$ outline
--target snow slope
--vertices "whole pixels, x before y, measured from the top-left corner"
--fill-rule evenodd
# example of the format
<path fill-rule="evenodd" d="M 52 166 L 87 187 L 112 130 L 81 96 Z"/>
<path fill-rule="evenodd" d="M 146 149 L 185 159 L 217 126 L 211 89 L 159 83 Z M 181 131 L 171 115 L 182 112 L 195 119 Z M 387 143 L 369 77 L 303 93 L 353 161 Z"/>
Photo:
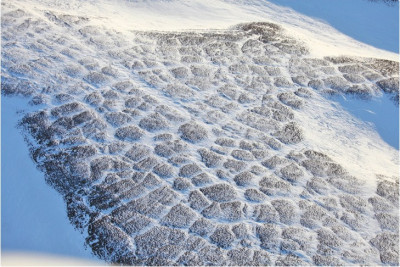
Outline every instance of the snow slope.
<path fill-rule="evenodd" d="M 397 54 L 381 50 L 397 51 L 398 43 L 398 23 L 398 14 L 395 7 L 390 8 L 381 3 L 366 3 L 362 0 L 333 2 L 325 0 L 323 6 L 320 1 L 307 1 L 304 5 L 290 1 L 277 2 L 260 0 L 240 1 L 218 0 L 200 0 L 182 1 L 176 0 L 164 1 L 160 0 L 152 1 L 132 1 L 120 0 L 82 1 L 76 0 L 67 2 L 63 1 L 38 0 L 33 2 L 23 3 L 29 6 L 30 10 L 40 9 L 49 10 L 63 10 L 75 15 L 88 15 L 95 24 L 110 26 L 121 31 L 149 30 L 162 31 L 212 29 L 223 29 L 239 23 L 258 21 L 274 22 L 284 26 L 290 35 L 298 37 L 308 44 L 313 56 L 344 55 L 374 57 L 398 60 Z M 355 16 L 346 15 L 346 24 L 340 23 L 344 17 L 333 17 L 337 14 L 351 11 L 357 7 L 364 10 Z M 290 8 L 278 5 L 280 4 L 299 9 L 300 14 Z M 319 9 L 311 9 L 318 4 Z M 376 17 L 368 19 L 373 13 Z M 380 20 L 371 25 L 376 19 Z M 314 19 L 315 16 L 323 20 Z M 363 25 L 353 29 L 356 25 Z M 363 40 L 366 44 L 359 42 Z M 364 12 L 368 13 L 363 17 Z"/>
<path fill-rule="evenodd" d="M 27 146 L 17 126 L 22 114 L 21 110 L 29 109 L 28 103 L 22 99 L 8 99 L 1 104 L 2 127 L 1 137 L 2 141 L 2 175 L 1 186 L 2 190 L 1 229 L 2 260 L 3 266 L 8 259 L 8 253 L 26 251 L 56 255 L 62 255 L 67 258 L 84 258 L 88 260 L 85 264 L 97 261 L 90 252 L 82 247 L 84 240 L 82 236 L 69 222 L 65 212 L 65 205 L 60 195 L 53 190 L 49 190 L 49 186 L 45 183 L 42 173 L 37 170 L 29 155 Z M 14 259 L 16 264 L 19 259 L 21 265 L 21 256 Z"/>
<path fill-rule="evenodd" d="M 325 95 L 332 94 L 354 95 L 361 98 L 378 97 L 385 94 L 398 99 L 398 62 L 383 59 L 394 59 L 397 55 L 362 44 L 339 33 L 326 24 L 266 2 L 248 1 L 242 3 L 195 1 L 100 1 L 32 1 L 2 2 L 2 87 L 3 101 L 14 94 L 30 98 L 30 110 L 21 122 L 33 158 L 48 183 L 62 195 L 67 205 L 69 219 L 83 234 L 94 254 L 107 262 L 137 264 L 298 264 L 396 264 L 398 253 L 398 152 L 383 141 L 374 129 L 331 102 Z M 267 20 L 280 24 L 256 23 L 235 25 L 235 23 Z M 353 57 L 338 57 L 345 54 Z"/>
<path fill-rule="evenodd" d="M 340 0 L 334 1 L 324 0 L 320 1 L 316 0 L 310 1 L 282 0 L 272 0 L 271 2 L 277 5 L 288 7 L 300 13 L 313 18 L 321 20 L 334 28 L 340 32 L 361 42 L 375 47 L 394 52 L 398 54 L 399 50 L 399 3 L 396 2 L 389 5 L 379 1 L 358 0 L 352 1 Z"/>
<path fill-rule="evenodd" d="M 395 149 L 399 150 L 399 110 L 397 105 L 393 105 L 392 100 L 388 95 L 382 95 L 384 96 L 374 98 L 367 100 L 362 100 L 352 97 L 347 97 L 343 96 L 337 97 L 333 97 L 332 100 L 337 102 L 354 116 L 359 119 L 371 125 L 378 133 L 384 141 Z"/>

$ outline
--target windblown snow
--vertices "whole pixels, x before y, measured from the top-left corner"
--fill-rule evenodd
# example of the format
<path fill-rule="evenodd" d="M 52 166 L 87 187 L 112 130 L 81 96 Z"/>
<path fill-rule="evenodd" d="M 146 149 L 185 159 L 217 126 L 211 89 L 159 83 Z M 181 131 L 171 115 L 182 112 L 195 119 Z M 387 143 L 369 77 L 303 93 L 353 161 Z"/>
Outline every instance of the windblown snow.
<path fill-rule="evenodd" d="M 399 64 L 394 54 L 361 44 L 337 32 L 325 24 L 303 16 L 279 16 L 285 9 L 268 3 L 262 6 L 253 0 L 241 5 L 223 1 L 59 1 L 2 1 L 2 102 L 19 95 L 29 99 L 31 107 L 19 124 L 29 145 L 32 159 L 45 176 L 46 182 L 64 197 L 70 222 L 81 232 L 94 255 L 109 263 L 136 265 L 285 265 L 398 264 L 399 242 L 398 211 L 398 151 L 384 142 L 374 130 L 333 104 L 326 96 L 342 94 L 364 99 L 389 95 L 397 106 L 399 99 Z"/>

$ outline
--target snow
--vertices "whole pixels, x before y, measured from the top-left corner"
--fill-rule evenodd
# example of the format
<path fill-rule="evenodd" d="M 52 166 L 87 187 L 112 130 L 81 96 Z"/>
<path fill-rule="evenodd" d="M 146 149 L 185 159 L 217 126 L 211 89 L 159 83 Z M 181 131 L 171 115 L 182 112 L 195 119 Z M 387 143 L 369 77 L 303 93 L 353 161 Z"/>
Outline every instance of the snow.
<path fill-rule="evenodd" d="M 49 10 L 61 10 L 96 20 L 99 25 L 104 25 L 124 32 L 137 31 L 174 31 L 210 29 L 223 29 L 239 23 L 258 21 L 274 22 L 284 26 L 288 34 L 296 36 L 308 45 L 313 56 L 320 57 L 335 55 L 344 55 L 374 57 L 397 60 L 398 54 L 383 50 L 397 51 L 398 43 L 398 12 L 396 7 L 388 7 L 380 3 L 369 3 L 363 0 L 349 1 L 344 0 L 338 1 L 324 0 L 324 6 L 318 9 L 313 7 L 321 5 L 319 0 L 302 2 L 300 5 L 298 1 L 287 1 L 282 2 L 296 9 L 279 6 L 280 2 L 257 0 L 236 1 L 228 0 L 192 0 L 188 1 L 172 0 L 167 1 L 157 0 L 130 1 L 122 0 L 61 1 L 39 0 L 29 3 L 32 10 L 38 9 Z M 360 8 L 364 11 L 355 14 L 349 14 L 355 7 Z M 319 14 L 317 19 L 311 18 Z M 344 14 L 340 17 L 334 15 Z M 367 41 L 365 44 L 359 41 Z M 342 18 L 346 18 L 345 23 Z M 325 20 L 332 25 L 327 24 Z"/>
<path fill-rule="evenodd" d="M 5 251 L 7 252 L 2 252 L 2 256 L 1 260 L 2 266 L 106 266 L 98 262 L 87 260 L 80 258 L 73 257 L 69 257 L 51 254 L 47 254 L 35 252 L 15 252 Z"/>
<path fill-rule="evenodd" d="M 28 253 L 50 254 L 66 260 L 75 258 L 86 259 L 85 264 L 99 262 L 89 251 L 83 247 L 84 237 L 70 224 L 66 215 L 65 204 L 60 195 L 46 184 L 42 173 L 37 170 L 34 163 L 28 154 L 28 148 L 17 126 L 21 115 L 20 111 L 28 107 L 26 99 L 2 97 L 1 112 L 1 142 L 2 146 L 1 169 L 1 219 L 1 246 L 3 261 L 8 261 L 8 256 L 13 257 L 22 264 L 21 259 L 9 253 L 19 252 L 26 257 L 30 257 Z M 68 265 L 77 265 L 68 261 Z"/>
<path fill-rule="evenodd" d="M 270 0 L 270 2 L 280 6 L 284 6 L 294 10 L 299 13 L 321 21 L 331 26 L 340 32 L 353 38 L 361 42 L 381 49 L 398 53 L 399 51 L 399 3 L 386 4 L 381 1 L 355 0 L 350 1 L 346 0 L 337 0 L 333 1 L 327 0 L 309 0 L 305 1 L 289 0 Z"/>
<path fill-rule="evenodd" d="M 328 101 L 321 97 L 316 100 L 310 100 L 306 105 L 305 109 L 299 112 L 299 116 L 300 124 L 305 126 L 306 143 L 305 146 L 310 148 L 321 149 L 321 151 L 327 151 L 329 155 L 342 165 L 353 175 L 357 177 L 362 177 L 362 180 L 368 183 L 370 189 L 375 189 L 377 174 L 385 175 L 389 177 L 396 176 L 399 170 L 399 151 L 384 141 L 377 131 L 375 127 L 377 127 L 382 135 L 389 138 L 389 143 L 396 144 L 396 132 L 398 132 L 398 109 L 385 95 L 382 99 L 376 99 L 372 102 L 363 102 L 359 100 L 343 101 Z M 367 106 L 379 115 L 368 116 L 358 108 Z M 391 115 L 381 113 L 383 103 L 385 106 L 384 110 Z M 355 103 L 359 105 L 353 105 Z"/>
<path fill-rule="evenodd" d="M 366 100 L 352 97 L 341 96 L 332 98 L 332 101 L 339 103 L 344 109 L 348 111 L 354 116 L 372 126 L 374 131 L 378 132 L 378 133 L 385 142 L 397 150 L 399 150 L 399 108 L 388 95 L 383 95 L 381 96 Z"/>
<path fill-rule="evenodd" d="M 145 34 L 141 36 L 136 31 L 178 32 L 182 31 L 198 33 L 226 29 L 238 23 L 257 21 L 271 21 L 283 26 L 287 35 L 297 38 L 311 50 L 309 57 L 317 57 L 345 55 L 397 59 L 393 29 L 382 31 L 396 14 L 386 6 L 370 3 L 367 15 L 372 14 L 374 4 L 378 7 L 376 16 L 391 18 L 380 20 L 379 27 L 374 27 L 341 29 L 343 20 L 332 15 L 355 7 L 342 1 L 335 7 L 327 3 L 321 12 L 313 10 L 310 5 L 314 0 L 303 5 L 291 1 L 271 2 L 255 0 L 245 1 L 201 0 L 183 1 L 129 1 L 117 0 L 83 1 L 17 0 L 12 3 L 48 21 L 44 16 L 44 10 L 90 17 L 90 24 L 101 30 L 111 29 L 121 33 L 119 52 L 129 51 L 132 40 L 138 50 L 145 48 L 152 52 L 137 55 L 123 54 L 128 60 L 154 60 L 159 63 L 164 60 L 155 40 Z M 73 100 L 82 103 L 85 109 L 97 115 L 100 121 L 108 111 L 103 107 L 93 107 L 83 101 L 90 91 L 104 92 L 114 87 L 116 82 L 129 78 L 141 93 L 156 99 L 156 104 L 144 101 L 146 105 L 135 118 L 117 122 L 122 125 L 128 123 L 138 126 L 144 118 L 151 119 L 152 105 L 165 104 L 179 112 L 183 119 L 167 121 L 163 126 L 175 138 L 180 139 L 182 135 L 181 125 L 190 121 L 200 125 L 198 133 L 203 135 L 186 138 L 187 149 L 180 160 L 197 163 L 210 175 L 212 184 L 225 183 L 235 186 L 231 173 L 214 175 L 218 170 L 206 167 L 198 153 L 199 149 L 215 149 L 215 138 L 221 135 L 244 140 L 260 138 L 255 133 L 253 121 L 243 119 L 239 125 L 238 118 L 246 111 L 260 106 L 264 92 L 257 90 L 247 92 L 242 88 L 237 88 L 238 93 L 250 94 L 254 99 L 239 105 L 233 99 L 218 97 L 212 104 L 206 103 L 216 94 L 220 81 L 214 77 L 200 78 L 206 81 L 213 78 L 216 85 L 211 84 L 200 90 L 182 86 L 182 92 L 164 93 L 169 89 L 162 80 L 158 82 L 162 85 L 152 84 L 146 80 L 148 73 L 163 74 L 170 79 L 166 83 L 183 85 L 185 80 L 168 76 L 171 68 L 181 66 L 193 72 L 192 65 L 177 58 L 169 58 L 173 65 L 159 64 L 148 72 L 136 73 L 108 55 L 108 48 L 102 49 L 91 43 L 86 39 L 73 30 L 53 24 L 55 31 L 48 34 L 65 35 L 72 32 L 67 44 L 81 49 L 79 55 L 68 57 L 60 56 L 57 64 L 34 78 L 39 84 L 57 83 L 52 72 L 58 72 L 65 83 L 57 89 L 73 88 L 81 82 L 89 84 L 83 91 L 68 92 Z M 300 152 L 311 149 L 325 153 L 353 175 L 367 183 L 362 192 L 356 192 L 366 198 L 375 194 L 377 175 L 382 174 L 390 178 L 398 175 L 398 130 L 398 109 L 386 98 L 374 98 L 371 103 L 345 98 L 334 101 L 313 91 L 313 97 L 301 100 L 305 103 L 302 109 L 293 109 L 295 121 L 304 131 L 305 141 L 298 143 L 283 144 L 282 150 L 268 149 L 268 157 L 275 155 L 285 157 L 292 151 Z M 59 254 L 93 260 L 92 256 L 81 247 L 87 234 L 80 235 L 69 223 L 65 214 L 65 205 L 57 193 L 44 183 L 43 174 L 37 171 L 27 153 L 28 149 L 14 125 L 21 118 L 15 115 L 16 110 L 26 106 L 24 113 L 43 108 L 52 108 L 60 104 L 51 93 L 45 91 L 45 97 L 52 98 L 44 106 L 28 107 L 26 102 L 12 98 L 2 98 L 2 107 L 2 190 L 8 190 L 3 195 L 2 226 L 3 250 L 25 250 Z M 119 152 L 111 153 L 108 145 L 115 140 L 116 126 L 110 123 L 102 130 L 104 141 L 89 137 L 83 142 L 96 148 L 96 157 L 104 155 L 119 159 L 133 143 L 125 142 Z M 100 62 L 99 69 L 106 64 L 113 64 L 119 76 L 97 81 L 100 71 L 91 79 L 87 79 L 87 71 L 76 62 L 83 58 Z M 366 215 L 370 221 L 357 235 L 371 237 L 380 230 L 371 208 Z M 139 143 L 153 147 L 157 144 L 154 138 L 157 130 L 147 126 Z M 117 112 L 125 107 L 127 92 L 119 92 L 117 102 L 109 101 L 110 108 Z M 291 55 L 278 56 L 283 78 L 290 80 L 288 68 Z M 76 77 L 68 77 L 63 71 L 66 64 L 76 64 L 83 70 Z M 293 185 L 293 196 L 299 197 L 308 179 L 315 178 L 308 173 L 306 177 Z M 274 101 L 280 103 L 275 96 L 281 93 L 294 93 L 298 85 L 273 88 Z M 226 81 L 236 82 L 236 73 L 228 72 L 227 66 L 237 60 L 232 54 L 221 75 L 226 75 Z M 194 66 L 208 68 L 216 74 L 217 64 L 211 64 L 207 57 L 203 62 Z M 47 55 L 66 48 L 59 42 L 46 51 Z M 121 242 L 121 251 L 132 250 L 133 236 L 128 236 L 126 248 Z M 238 202 L 245 203 L 244 188 L 236 188 Z M 187 202 L 189 192 L 183 191 L 173 201 Z M 226 103 L 237 105 L 228 112 L 221 113 L 218 109 Z M 265 174 L 281 176 L 281 166 L 275 170 L 265 169 Z M 357 15 L 347 24 L 352 25 L 368 20 Z M 164 185 L 172 186 L 173 176 L 157 181 Z M 130 169 L 147 169 L 138 163 L 128 164 Z M 378 254 L 374 253 L 368 263 L 378 263 Z M 248 238 L 257 245 L 258 238 L 254 233 Z M 162 163 L 169 164 L 168 160 L 152 154 Z M 218 224 L 227 223 L 224 219 L 218 218 L 212 222 Z M 259 223 L 249 219 L 246 223 L 255 227 Z M 99 211 L 103 214 L 109 214 L 114 207 Z M 354 5 L 364 6 L 367 2 L 354 1 Z M 220 158 L 231 159 L 229 147 L 225 156 Z M 273 124 L 270 129 L 261 129 L 271 136 Z M 172 172 L 176 173 L 180 167 L 171 165 Z M 152 219 L 153 226 L 163 223 Z M 263 177 L 258 177 L 253 186 L 257 185 Z M 6 67 L 6 75 L 14 75 Z M 218 114 L 211 118 L 209 110 Z M 278 6 L 281 2 L 292 8 Z M 378 38 L 364 38 L 367 34 Z M 341 75 L 334 67 L 334 75 Z M 248 164 L 259 164 L 260 159 Z M 90 163 L 94 162 L 92 157 L 86 160 Z M 36 51 L 26 58 L 36 56 Z M 225 168 L 241 168 L 237 165 Z M 332 191 L 336 195 L 338 191 L 335 187 Z M 295 226 L 304 227 L 298 221 Z M 328 77 L 326 73 L 317 78 Z M 284 123 L 272 121 L 279 126 Z M 105 255 L 105 259 L 110 260 L 111 256 Z M 249 81 L 243 78 L 243 84 Z"/>

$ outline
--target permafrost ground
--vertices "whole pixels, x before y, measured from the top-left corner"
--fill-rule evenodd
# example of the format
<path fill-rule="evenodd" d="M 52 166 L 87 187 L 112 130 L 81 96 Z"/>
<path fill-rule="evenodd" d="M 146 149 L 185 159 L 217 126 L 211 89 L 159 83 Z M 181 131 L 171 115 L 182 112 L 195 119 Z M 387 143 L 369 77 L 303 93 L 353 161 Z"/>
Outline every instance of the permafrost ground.
<path fill-rule="evenodd" d="M 296 119 L 307 102 L 320 95 L 344 93 L 366 98 L 382 93 L 391 94 L 396 104 L 399 98 L 398 62 L 367 58 L 336 57 L 317 59 L 310 57 L 305 46 L 285 34 L 279 26 L 268 23 L 241 24 L 225 31 L 179 32 L 136 32 L 129 36 L 92 25 L 90 19 L 47 11 L 36 15 L 2 2 L 2 96 L 21 95 L 29 98 L 36 112 L 26 114 L 20 125 L 30 145 L 31 156 L 45 176 L 47 182 L 65 198 L 69 220 L 84 235 L 94 254 L 108 262 L 135 265 L 288 265 L 399 264 L 398 177 L 379 176 L 376 189 L 372 190 L 322 151 L 309 150 L 304 144 L 303 128 Z"/>

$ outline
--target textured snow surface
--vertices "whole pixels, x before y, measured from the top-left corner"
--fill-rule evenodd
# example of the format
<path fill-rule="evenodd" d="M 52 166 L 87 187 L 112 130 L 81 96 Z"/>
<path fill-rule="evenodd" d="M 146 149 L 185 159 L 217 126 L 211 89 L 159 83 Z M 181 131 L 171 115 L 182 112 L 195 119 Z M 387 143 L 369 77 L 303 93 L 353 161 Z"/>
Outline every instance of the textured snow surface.
<path fill-rule="evenodd" d="M 307 44 L 311 54 L 319 58 L 330 55 L 342 55 L 378 57 L 387 59 L 398 60 L 398 54 L 382 50 L 397 51 L 398 47 L 398 27 L 395 12 L 396 8 L 385 7 L 380 4 L 372 3 L 362 0 L 349 1 L 343 0 L 333 2 L 328 0 L 310 0 L 305 3 L 294 2 L 289 0 L 266 1 L 262 0 L 142 0 L 95 0 L 83 1 L 79 0 L 67 1 L 41 0 L 32 1 L 16 0 L 32 11 L 41 10 L 51 10 L 65 12 L 71 15 L 89 17 L 92 24 L 101 25 L 114 28 L 120 32 L 143 31 L 187 31 L 203 29 L 226 29 L 240 23 L 259 21 L 273 22 L 285 26 L 285 30 Z M 364 11 L 351 16 L 347 14 L 358 8 Z M 345 34 L 341 33 L 337 29 L 342 30 Z M 298 13 L 296 10 L 309 16 Z M 359 41 L 365 41 L 368 45 Z"/>
<path fill-rule="evenodd" d="M 373 129 L 331 102 L 325 96 L 341 94 L 361 98 L 378 97 L 385 93 L 396 104 L 399 97 L 398 62 L 389 60 L 393 54 L 353 44 L 354 56 L 340 56 L 334 48 L 321 54 L 304 39 L 298 40 L 306 33 L 294 34 L 293 29 L 266 22 L 234 24 L 228 18 L 213 29 L 179 31 L 168 23 L 170 29 L 134 31 L 124 23 L 124 6 L 104 8 L 104 18 L 95 12 L 110 3 L 105 1 L 96 6 L 90 2 L 42 2 L 43 6 L 14 1 L 2 3 L 2 93 L 4 102 L 11 96 L 24 96 L 30 100 L 31 107 L 20 123 L 30 147 L 31 158 L 45 175 L 46 182 L 62 195 L 66 203 L 69 220 L 82 234 L 95 255 L 108 262 L 126 264 L 165 265 L 179 264 L 196 265 L 281 265 L 398 264 L 398 151 L 385 143 Z M 155 5 L 158 12 L 166 1 L 125 3 L 129 5 Z M 174 2 L 169 12 L 175 12 L 173 8 L 188 2 Z M 367 56 L 374 54 L 381 59 L 358 57 L 362 53 Z M 218 1 L 217 10 L 228 3 Z M 78 6 L 86 12 L 77 15 Z"/>

